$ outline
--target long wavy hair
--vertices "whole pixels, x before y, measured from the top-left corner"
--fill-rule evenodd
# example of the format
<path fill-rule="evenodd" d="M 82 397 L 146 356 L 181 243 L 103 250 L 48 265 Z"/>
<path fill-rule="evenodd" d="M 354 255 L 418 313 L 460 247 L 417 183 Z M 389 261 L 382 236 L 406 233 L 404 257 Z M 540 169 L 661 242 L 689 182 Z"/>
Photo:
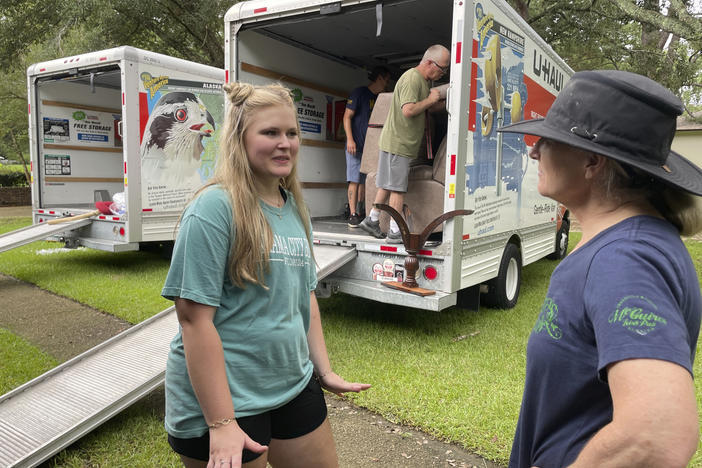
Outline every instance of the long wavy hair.
<path fill-rule="evenodd" d="M 288 89 L 278 84 L 259 86 L 243 83 L 230 83 L 223 86 L 226 96 L 226 113 L 219 144 L 219 153 L 214 176 L 198 193 L 210 186 L 217 184 L 226 191 L 231 201 L 234 230 L 234 238 L 228 261 L 230 279 L 232 283 L 243 289 L 249 282 L 266 288 L 264 276 L 269 266 L 269 253 L 273 244 L 273 234 L 261 207 L 255 184 L 255 176 L 250 166 L 245 146 L 245 136 L 253 116 L 262 109 L 273 106 L 286 106 L 292 109 L 295 116 L 298 136 L 300 132 L 296 109 Z M 302 195 L 302 187 L 297 175 L 297 157 L 290 174 L 279 181 L 279 185 L 290 192 L 294 198 L 297 211 L 305 229 L 309 245 L 312 253 L 312 232 L 309 220 L 309 213 Z"/>

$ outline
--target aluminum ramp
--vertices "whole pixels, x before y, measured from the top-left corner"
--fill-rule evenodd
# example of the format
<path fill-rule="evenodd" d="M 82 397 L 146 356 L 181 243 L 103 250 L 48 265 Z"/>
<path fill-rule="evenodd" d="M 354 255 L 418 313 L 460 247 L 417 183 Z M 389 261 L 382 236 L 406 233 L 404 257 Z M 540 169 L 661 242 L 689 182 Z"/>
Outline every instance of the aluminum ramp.
<path fill-rule="evenodd" d="M 169 344 L 178 329 L 176 310 L 172 307 L 125 331 L 0 397 L 0 467 L 34 467 L 149 393 L 163 383 Z"/>
<path fill-rule="evenodd" d="M 0 252 L 12 249 L 32 242 L 37 240 L 44 239 L 58 233 L 71 231 L 80 228 L 89 224 L 94 220 L 90 219 L 80 219 L 56 224 L 40 223 L 13 231 L 0 236 Z"/>
<path fill-rule="evenodd" d="M 170 307 L 147 320 L 138 324 L 0 397 L 0 468 L 18 467 L 33 467 L 44 461 L 160 386 L 164 380 L 169 344 L 179 328 L 174 307 Z M 319 280 L 356 257 L 356 250 L 352 247 L 314 245 Z"/>
<path fill-rule="evenodd" d="M 355 247 L 347 246 L 317 244 L 313 246 L 313 250 L 317 267 L 317 279 L 321 280 L 355 258 L 357 254 Z"/>

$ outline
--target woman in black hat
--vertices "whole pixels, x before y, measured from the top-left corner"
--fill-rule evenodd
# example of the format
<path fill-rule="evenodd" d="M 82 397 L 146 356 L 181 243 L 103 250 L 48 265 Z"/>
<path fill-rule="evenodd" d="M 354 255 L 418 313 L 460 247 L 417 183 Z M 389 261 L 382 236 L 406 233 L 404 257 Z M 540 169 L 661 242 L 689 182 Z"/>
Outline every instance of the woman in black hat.
<path fill-rule="evenodd" d="M 539 163 L 538 192 L 565 204 L 582 225 L 582 240 L 554 271 L 545 302 L 528 341 L 525 389 L 509 467 L 685 467 L 698 445 L 698 418 L 692 372 L 702 308 L 697 272 L 679 235 L 690 235 L 702 229 L 702 170 L 670 149 L 682 103 L 671 92 L 644 76 L 618 71 L 576 72 L 554 102 L 546 118 L 520 122 L 499 130 L 541 136 L 529 155 Z"/>

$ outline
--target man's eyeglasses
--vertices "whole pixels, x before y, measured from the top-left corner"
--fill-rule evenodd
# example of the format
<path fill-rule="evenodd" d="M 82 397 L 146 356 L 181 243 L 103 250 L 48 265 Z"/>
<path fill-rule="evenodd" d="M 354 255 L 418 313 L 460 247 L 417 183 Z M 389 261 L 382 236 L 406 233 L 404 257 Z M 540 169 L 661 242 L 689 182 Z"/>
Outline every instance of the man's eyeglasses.
<path fill-rule="evenodd" d="M 444 67 L 440 66 L 438 63 L 433 60 L 429 59 L 430 62 L 434 65 L 440 70 L 442 74 L 446 74 L 449 69 L 450 65 L 448 65 Z"/>

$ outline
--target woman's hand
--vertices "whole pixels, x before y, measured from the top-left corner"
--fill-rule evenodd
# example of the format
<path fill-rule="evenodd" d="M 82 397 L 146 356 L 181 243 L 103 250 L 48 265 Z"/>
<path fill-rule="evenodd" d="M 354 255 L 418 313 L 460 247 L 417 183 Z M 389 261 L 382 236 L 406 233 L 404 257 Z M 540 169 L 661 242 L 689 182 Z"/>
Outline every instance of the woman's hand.
<path fill-rule="evenodd" d="M 235 422 L 210 430 L 210 457 L 206 468 L 240 468 L 242 464 L 242 451 L 245 449 L 257 453 L 264 453 L 268 448 L 256 442 L 247 435 Z"/>
<path fill-rule="evenodd" d="M 319 377 L 320 385 L 326 390 L 340 396 L 346 392 L 354 392 L 358 393 L 371 387 L 371 384 L 357 383 L 350 383 L 335 373 L 330 371 Z"/>

